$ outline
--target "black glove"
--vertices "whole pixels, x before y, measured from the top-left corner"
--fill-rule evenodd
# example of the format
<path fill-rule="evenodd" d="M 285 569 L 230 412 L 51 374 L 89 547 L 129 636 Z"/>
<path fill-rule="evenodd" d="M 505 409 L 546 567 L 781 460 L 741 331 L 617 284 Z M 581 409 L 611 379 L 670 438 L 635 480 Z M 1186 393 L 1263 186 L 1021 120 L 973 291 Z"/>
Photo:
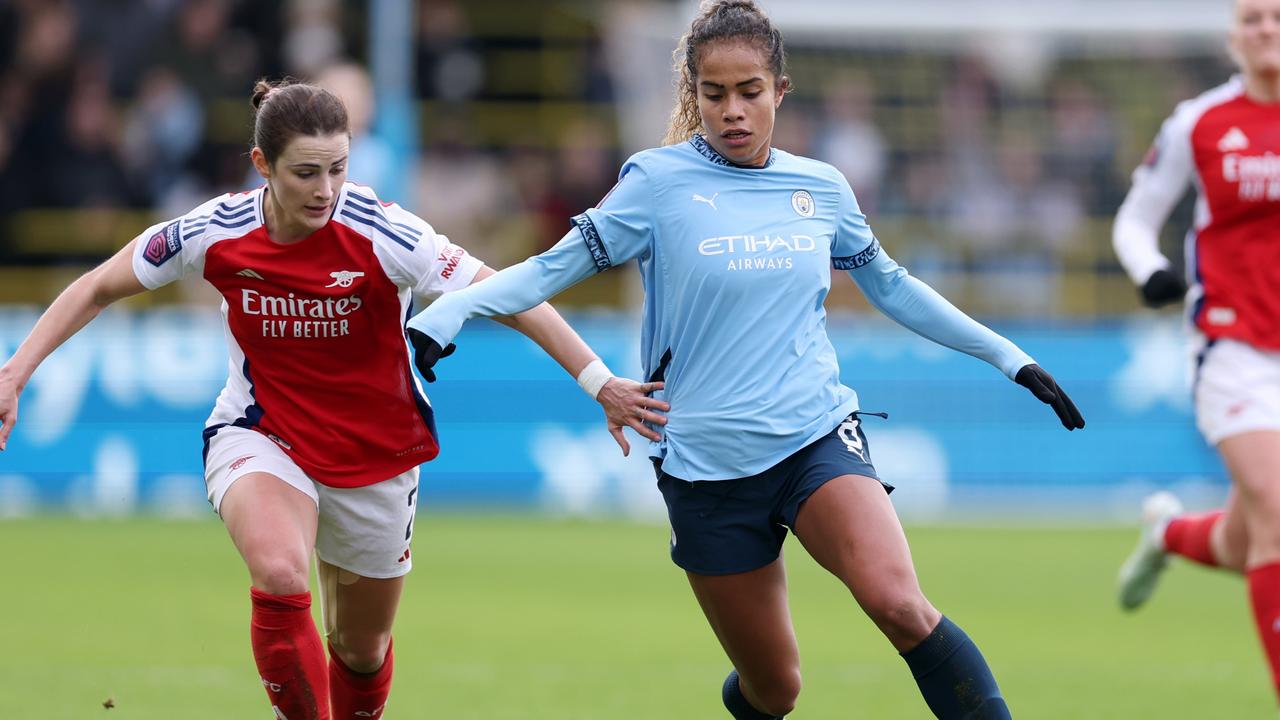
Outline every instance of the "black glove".
<path fill-rule="evenodd" d="M 436 381 L 436 376 L 432 368 L 439 359 L 450 356 L 456 349 L 455 344 L 451 343 L 443 348 L 433 338 L 414 328 L 408 328 L 408 335 L 414 350 L 414 363 L 424 379 L 430 383 Z"/>
<path fill-rule="evenodd" d="M 1020 368 L 1015 377 L 1015 382 L 1029 389 L 1036 398 L 1052 407 L 1065 428 L 1072 430 L 1085 427 L 1085 421 L 1075 405 L 1047 371 L 1036 364 L 1030 364 Z"/>
<path fill-rule="evenodd" d="M 1156 308 L 1184 300 L 1188 288 L 1182 277 L 1167 269 L 1161 269 L 1153 273 L 1143 285 L 1140 290 L 1141 297 L 1145 305 L 1152 308 Z"/>

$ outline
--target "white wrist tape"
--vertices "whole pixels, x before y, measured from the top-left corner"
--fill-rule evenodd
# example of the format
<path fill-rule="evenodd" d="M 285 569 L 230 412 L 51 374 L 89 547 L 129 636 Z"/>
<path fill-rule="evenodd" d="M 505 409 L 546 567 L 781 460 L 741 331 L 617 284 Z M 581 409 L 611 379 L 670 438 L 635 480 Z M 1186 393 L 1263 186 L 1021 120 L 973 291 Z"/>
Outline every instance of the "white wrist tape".
<path fill-rule="evenodd" d="M 577 382 L 584 391 L 594 399 L 596 399 L 600 390 L 614 375 L 601 360 L 597 359 L 589 363 L 577 376 Z"/>

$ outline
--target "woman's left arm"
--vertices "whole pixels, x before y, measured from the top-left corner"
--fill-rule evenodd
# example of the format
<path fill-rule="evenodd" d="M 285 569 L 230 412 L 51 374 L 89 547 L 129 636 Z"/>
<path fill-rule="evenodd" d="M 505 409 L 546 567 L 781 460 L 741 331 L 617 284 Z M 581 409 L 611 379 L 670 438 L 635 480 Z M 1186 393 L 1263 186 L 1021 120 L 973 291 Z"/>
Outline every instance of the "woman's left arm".
<path fill-rule="evenodd" d="M 865 254 L 872 255 L 866 262 L 848 272 L 873 306 L 898 323 L 931 341 L 981 359 L 1001 370 L 1006 376 L 1030 390 L 1037 398 L 1053 407 L 1063 425 L 1069 430 L 1084 427 L 1084 420 L 1075 405 L 1049 374 L 1015 344 L 963 313 L 925 283 L 913 277 L 884 252 L 873 239 L 876 246 Z"/>
<path fill-rule="evenodd" d="M 648 395 L 663 388 L 663 383 L 642 383 L 612 375 L 592 350 L 555 310 L 546 302 L 513 316 L 497 316 L 493 319 L 526 335 L 560 364 L 590 394 L 601 404 L 605 412 L 609 431 L 626 456 L 631 448 L 621 429 L 629 427 L 648 440 L 658 441 L 662 437 L 645 423 L 664 425 L 667 418 L 659 412 L 669 412 L 669 405 Z M 494 270 L 486 266 L 479 271 L 472 284 L 496 274 Z"/>

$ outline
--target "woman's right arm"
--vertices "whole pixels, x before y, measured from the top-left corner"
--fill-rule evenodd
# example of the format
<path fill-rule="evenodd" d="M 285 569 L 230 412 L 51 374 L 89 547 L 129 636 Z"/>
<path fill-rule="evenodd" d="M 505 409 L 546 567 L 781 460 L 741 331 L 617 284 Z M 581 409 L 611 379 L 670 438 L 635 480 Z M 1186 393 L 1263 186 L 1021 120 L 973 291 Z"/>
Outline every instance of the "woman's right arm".
<path fill-rule="evenodd" d="M 550 250 L 503 270 L 479 283 L 442 295 L 408 322 L 407 332 L 415 348 L 415 362 L 424 377 L 446 350 L 465 322 L 474 317 L 512 316 L 539 305 L 565 289 L 612 266 L 647 255 L 654 240 L 653 215 L 656 205 L 646 169 L 635 156 L 624 165 L 619 181 L 597 206 L 571 219 L 574 225 Z"/>
<path fill-rule="evenodd" d="M 1178 112 L 1166 121 L 1142 165 L 1133 172 L 1133 184 L 1115 218 L 1112 237 L 1114 249 L 1122 265 L 1140 291 L 1145 304 L 1154 307 L 1181 300 L 1186 292 L 1185 281 L 1170 268 L 1170 261 L 1159 251 L 1159 232 L 1190 184 L 1194 171 L 1194 161 L 1191 154 L 1189 112 Z"/>
<path fill-rule="evenodd" d="M 409 330 L 424 334 L 442 348 L 452 342 L 464 323 L 471 318 L 515 315 L 538 305 L 571 286 L 596 273 L 598 268 L 579 229 L 574 227 L 555 246 L 543 253 L 500 271 L 481 282 L 441 296 L 408 322 Z"/>
<path fill-rule="evenodd" d="M 0 369 L 0 450 L 4 450 L 17 418 L 18 398 L 34 371 L 47 356 L 87 324 L 105 308 L 120 299 L 140 293 L 146 289 L 136 276 L 132 267 L 135 240 L 124 247 L 115 255 L 75 281 L 63 291 L 43 314 L 16 352 Z"/>

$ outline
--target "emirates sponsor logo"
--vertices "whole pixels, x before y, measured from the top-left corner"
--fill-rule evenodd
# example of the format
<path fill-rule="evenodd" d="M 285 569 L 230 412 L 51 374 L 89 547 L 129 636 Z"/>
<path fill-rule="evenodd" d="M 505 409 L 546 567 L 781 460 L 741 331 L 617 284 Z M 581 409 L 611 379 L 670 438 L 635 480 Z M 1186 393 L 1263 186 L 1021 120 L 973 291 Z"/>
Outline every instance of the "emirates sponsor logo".
<path fill-rule="evenodd" d="M 1228 154 L 1223 156 L 1223 178 L 1228 182 L 1238 184 L 1240 199 L 1250 201 L 1280 201 L 1280 155 L 1269 152 L 1259 155 Z"/>
<path fill-rule="evenodd" d="M 286 317 L 334 319 L 348 316 L 362 308 L 363 302 L 357 294 L 346 297 L 310 298 L 298 297 L 292 292 L 285 296 L 266 295 L 247 288 L 242 290 L 242 311 L 247 315 L 271 317 Z"/>
<path fill-rule="evenodd" d="M 242 290 L 241 311 L 247 316 L 257 316 L 262 318 L 262 337 L 273 338 L 298 338 L 309 339 L 342 337 L 350 334 L 350 321 L 347 317 L 363 308 L 363 300 L 357 295 L 338 297 L 316 298 L 298 297 L 293 293 L 283 296 L 266 295 L 247 288 Z"/>

